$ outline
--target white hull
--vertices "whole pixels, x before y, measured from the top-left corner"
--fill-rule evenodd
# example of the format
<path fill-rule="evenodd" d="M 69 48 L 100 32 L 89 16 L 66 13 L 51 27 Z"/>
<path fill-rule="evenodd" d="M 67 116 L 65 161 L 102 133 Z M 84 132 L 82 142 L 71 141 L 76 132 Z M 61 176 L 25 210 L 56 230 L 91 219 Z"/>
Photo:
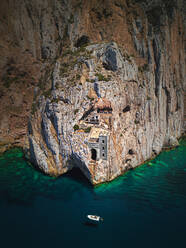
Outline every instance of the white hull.
<path fill-rule="evenodd" d="M 102 220 L 103 220 L 100 216 L 92 215 L 87 215 L 87 218 L 93 221 L 98 222 Z"/>

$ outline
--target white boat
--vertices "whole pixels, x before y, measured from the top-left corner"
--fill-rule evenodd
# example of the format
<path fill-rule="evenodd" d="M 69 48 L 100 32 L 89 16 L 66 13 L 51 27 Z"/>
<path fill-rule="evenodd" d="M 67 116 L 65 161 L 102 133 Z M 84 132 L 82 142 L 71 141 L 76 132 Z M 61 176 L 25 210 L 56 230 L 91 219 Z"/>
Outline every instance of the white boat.
<path fill-rule="evenodd" d="M 87 218 L 91 220 L 99 222 L 99 221 L 103 221 L 103 218 L 99 217 L 101 216 L 91 215 L 87 215 Z"/>

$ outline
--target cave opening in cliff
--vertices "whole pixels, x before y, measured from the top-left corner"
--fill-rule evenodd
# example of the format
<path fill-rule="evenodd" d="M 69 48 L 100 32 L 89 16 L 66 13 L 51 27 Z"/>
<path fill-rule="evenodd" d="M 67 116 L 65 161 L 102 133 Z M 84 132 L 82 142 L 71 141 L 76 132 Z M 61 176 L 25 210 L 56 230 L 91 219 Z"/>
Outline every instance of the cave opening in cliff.
<path fill-rule="evenodd" d="M 73 167 L 72 170 L 69 171 L 65 174 L 62 176 L 65 177 L 70 178 L 74 180 L 74 181 L 78 181 L 79 182 L 87 187 L 91 187 L 92 189 L 92 184 L 91 184 L 89 179 L 87 179 L 87 178 L 84 174 L 81 169 L 77 167 Z"/>
<path fill-rule="evenodd" d="M 96 161 L 97 157 L 97 153 L 96 149 L 91 149 L 91 159 Z"/>

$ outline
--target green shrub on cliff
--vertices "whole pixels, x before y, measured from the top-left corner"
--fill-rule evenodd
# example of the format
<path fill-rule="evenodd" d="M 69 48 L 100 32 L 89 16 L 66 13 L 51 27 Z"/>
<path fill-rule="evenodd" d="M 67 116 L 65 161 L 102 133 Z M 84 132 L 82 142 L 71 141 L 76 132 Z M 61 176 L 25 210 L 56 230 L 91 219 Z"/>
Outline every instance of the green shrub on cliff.
<path fill-rule="evenodd" d="M 90 133 L 91 129 L 91 127 L 87 127 L 89 128 L 84 129 L 85 134 L 86 133 Z"/>
<path fill-rule="evenodd" d="M 74 132 L 75 131 L 79 130 L 79 127 L 76 123 L 73 128 L 74 128 Z"/>
<path fill-rule="evenodd" d="M 33 116 L 36 111 L 37 109 L 37 104 L 38 103 L 34 102 L 33 101 L 31 109 L 31 113 Z"/>
<path fill-rule="evenodd" d="M 107 77 L 106 78 L 103 74 L 99 73 L 94 74 L 98 77 L 98 81 L 106 81 L 106 82 L 110 81 L 111 77 L 110 75 Z"/>
<path fill-rule="evenodd" d="M 79 111 L 79 109 L 75 109 L 74 112 L 75 116 Z"/>

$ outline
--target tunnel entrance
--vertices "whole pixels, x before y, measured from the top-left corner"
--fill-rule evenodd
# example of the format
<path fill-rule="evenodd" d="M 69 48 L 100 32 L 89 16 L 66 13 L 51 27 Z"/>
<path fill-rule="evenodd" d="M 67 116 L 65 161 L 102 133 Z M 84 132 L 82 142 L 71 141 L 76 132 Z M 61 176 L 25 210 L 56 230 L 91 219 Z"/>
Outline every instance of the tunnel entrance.
<path fill-rule="evenodd" d="M 97 153 L 96 149 L 91 149 L 91 159 L 96 161 L 97 157 Z"/>

